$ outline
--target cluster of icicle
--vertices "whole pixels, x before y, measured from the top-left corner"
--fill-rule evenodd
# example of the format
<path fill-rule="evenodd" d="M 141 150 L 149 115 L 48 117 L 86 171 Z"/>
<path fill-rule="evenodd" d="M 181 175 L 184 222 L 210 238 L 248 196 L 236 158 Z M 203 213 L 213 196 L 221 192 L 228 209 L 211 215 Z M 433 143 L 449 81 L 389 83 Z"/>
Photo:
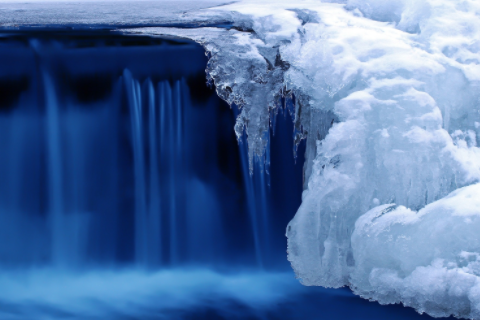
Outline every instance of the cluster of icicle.
<path fill-rule="evenodd" d="M 355 0 L 331 2 L 307 1 L 257 1 L 240 2 L 191 14 L 206 19 L 221 17 L 234 22 L 234 28 L 169 29 L 151 28 L 142 31 L 151 34 L 169 34 L 190 38 L 203 44 L 211 57 L 207 70 L 208 76 L 214 83 L 221 98 L 242 107 L 235 130 L 239 136 L 246 130 L 251 159 L 264 152 L 270 116 L 281 106 L 278 102 L 281 97 L 295 97 L 295 118 L 298 140 L 307 137 L 306 186 L 301 207 L 287 228 L 288 258 L 302 284 L 332 287 L 350 286 L 357 294 L 384 304 L 401 303 L 434 316 L 449 316 L 480 319 L 480 150 L 477 146 L 480 140 L 480 2 L 473 0 Z"/>

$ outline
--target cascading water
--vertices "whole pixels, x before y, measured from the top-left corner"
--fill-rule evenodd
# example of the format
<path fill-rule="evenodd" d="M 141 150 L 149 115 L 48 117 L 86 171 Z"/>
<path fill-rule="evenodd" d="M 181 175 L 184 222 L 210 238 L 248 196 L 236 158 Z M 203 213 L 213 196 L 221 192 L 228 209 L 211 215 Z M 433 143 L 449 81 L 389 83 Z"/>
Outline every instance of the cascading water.
<path fill-rule="evenodd" d="M 342 307 L 353 298 L 348 291 L 339 291 L 326 300 L 327 289 L 305 289 L 294 280 L 286 259 L 284 229 L 299 206 L 303 188 L 302 173 L 304 145 L 298 145 L 297 160 L 293 155 L 291 100 L 274 119 L 265 157 L 254 162 L 254 173 L 250 175 L 246 136 L 238 144 L 233 129 L 239 110 L 224 104 L 205 83 L 205 68 L 207 60 L 201 47 L 189 41 L 132 36 L 128 37 L 109 32 L 5 32 L 0 40 L 0 271 L 0 319 L 61 318 L 66 315 L 73 319 L 117 319 L 127 317 L 146 319 L 181 318 L 207 319 L 218 318 L 313 318 L 320 312 L 338 315 L 338 308 L 355 317 L 360 310 L 369 319 L 384 317 L 384 311 L 360 304 L 349 309 Z M 403 309 L 390 319 L 413 319 L 417 314 Z"/>
<path fill-rule="evenodd" d="M 29 79 L 27 88 L 19 88 L 15 100 L 2 107 L 2 176 L 9 178 L 0 181 L 2 218 L 7 220 L 0 227 L 5 240 L 0 244 L 3 254 L 2 263 L 40 264 L 67 267 L 125 263 L 145 267 L 176 266 L 184 264 L 232 265 L 232 259 L 240 266 L 274 267 L 279 262 L 268 261 L 271 253 L 270 240 L 268 173 L 257 161 L 254 177 L 249 175 L 246 140 L 237 146 L 232 130 L 228 137 L 218 137 L 220 129 L 233 127 L 233 116 L 212 92 L 196 94 L 190 91 L 205 87 L 203 70 L 206 61 L 201 48 L 189 42 L 157 40 L 145 38 L 85 39 L 86 34 L 78 34 L 76 41 L 44 35 L 28 38 L 19 33 L 9 36 L 9 42 L 21 44 L 2 55 L 21 53 L 18 63 L 31 64 L 24 70 L 14 70 L 2 77 Z M 172 64 L 190 60 L 180 73 L 172 70 Z M 139 62 L 149 54 L 154 62 L 147 67 Z M 17 230 L 36 229 L 18 238 Z M 295 211 L 292 205 L 284 220 Z M 151 46 L 137 46 L 143 41 Z M 137 45 L 135 49 L 128 48 L 129 44 Z"/>

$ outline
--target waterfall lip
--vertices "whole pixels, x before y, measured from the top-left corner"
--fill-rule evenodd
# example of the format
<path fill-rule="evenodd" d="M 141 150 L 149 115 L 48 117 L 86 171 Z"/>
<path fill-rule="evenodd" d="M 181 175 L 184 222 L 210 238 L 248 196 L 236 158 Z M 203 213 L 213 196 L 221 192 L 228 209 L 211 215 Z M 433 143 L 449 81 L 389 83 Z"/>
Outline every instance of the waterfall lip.
<path fill-rule="evenodd" d="M 124 27 L 110 25 L 90 27 L 82 26 L 78 28 L 65 25 L 53 25 L 49 26 L 24 26 L 13 28 L 0 26 L 0 39 L 15 39 L 31 43 L 33 39 L 45 39 L 49 40 L 53 39 L 58 40 L 63 43 L 70 42 L 70 40 L 90 38 L 102 41 L 108 38 L 115 40 L 122 42 L 126 42 L 128 46 L 134 45 L 138 46 L 138 38 L 142 38 L 150 42 L 145 46 L 159 45 L 163 43 L 170 45 L 198 45 L 197 42 L 187 38 L 177 36 L 165 35 L 147 35 L 133 31 L 139 27 L 132 27 L 124 29 Z M 103 42 L 103 46 L 109 46 L 109 45 Z M 129 40 L 133 44 L 128 44 Z M 130 32 L 125 32 L 127 30 Z"/>
<path fill-rule="evenodd" d="M 158 27 L 184 29 L 207 28 L 220 28 L 229 30 L 229 29 L 234 28 L 234 22 L 230 20 L 221 20 L 217 21 L 203 21 L 187 23 L 177 22 L 179 23 L 149 23 L 127 24 L 93 24 L 83 23 L 71 24 L 67 23 L 51 24 L 24 24 L 6 25 L 0 26 L 0 33 L 12 31 L 22 31 L 29 32 L 36 31 L 45 32 L 66 31 L 70 32 L 75 31 L 117 31 L 121 29 L 151 28 Z"/>
<path fill-rule="evenodd" d="M 33 37 L 43 37 L 48 36 L 57 37 L 92 36 L 109 37 L 113 36 L 133 38 L 138 36 L 145 37 L 152 39 L 160 39 L 170 42 L 170 44 L 192 44 L 198 42 L 189 38 L 175 35 L 166 34 L 162 35 L 152 34 L 146 34 L 142 31 L 146 28 L 168 28 L 182 30 L 207 28 L 223 30 L 239 29 L 232 21 L 226 20 L 212 23 L 174 23 L 152 24 L 53 24 L 38 24 L 10 26 L 0 26 L 0 38 L 20 36 Z"/>

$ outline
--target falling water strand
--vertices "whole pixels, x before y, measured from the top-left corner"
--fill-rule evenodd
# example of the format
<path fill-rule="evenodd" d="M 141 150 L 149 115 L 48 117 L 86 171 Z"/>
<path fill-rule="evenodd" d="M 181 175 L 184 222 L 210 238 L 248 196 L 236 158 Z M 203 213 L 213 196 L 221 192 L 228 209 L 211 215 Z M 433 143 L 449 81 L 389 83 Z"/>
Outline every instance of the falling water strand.
<path fill-rule="evenodd" d="M 166 147 L 168 142 L 167 135 L 168 130 L 167 126 L 168 122 L 167 119 L 167 111 L 166 107 L 167 103 L 167 97 L 168 87 L 167 89 L 168 84 L 163 81 L 158 84 L 159 100 L 159 153 L 161 156 L 160 165 L 164 168 L 168 166 L 168 160 L 163 155 L 167 154 L 168 149 Z M 161 186 L 160 193 L 164 194 L 168 193 L 166 192 L 164 184 Z M 169 176 L 165 175 L 164 179 L 169 179 Z M 164 221 L 161 216 L 159 220 Z M 161 237 L 164 235 L 160 235 L 161 239 L 166 239 Z M 162 208 L 166 208 L 165 204 Z M 163 245 L 161 249 L 164 249 Z M 163 254 L 161 257 L 164 258 Z"/>
<path fill-rule="evenodd" d="M 124 75 L 130 113 L 131 115 L 131 124 L 133 148 L 134 166 L 135 212 L 134 210 L 135 232 L 135 261 L 141 265 L 145 265 L 147 258 L 147 234 L 146 229 L 147 221 L 146 216 L 145 191 L 145 166 L 142 133 L 141 91 L 138 82 L 132 78 L 130 71 L 125 70 Z"/>
<path fill-rule="evenodd" d="M 177 185 L 176 180 L 177 174 L 176 149 L 175 147 L 177 138 L 175 134 L 176 113 L 175 106 L 173 102 L 172 91 L 170 85 L 166 83 L 168 87 L 166 91 L 166 98 L 168 109 L 167 117 L 168 135 L 167 145 L 168 155 L 168 168 L 170 168 L 169 181 L 169 211 L 170 233 L 170 264 L 175 266 L 178 262 L 178 249 L 177 226 L 177 201 L 176 197 Z"/>
<path fill-rule="evenodd" d="M 256 262 L 259 268 L 263 268 L 263 261 L 262 257 L 260 235 L 257 216 L 257 212 L 255 194 L 254 186 L 250 172 L 248 162 L 248 157 L 247 142 L 245 137 L 242 137 L 242 141 L 239 143 L 242 172 L 243 179 L 245 187 L 245 191 L 247 200 L 248 211 L 250 219 L 252 226 L 255 254 Z"/>
<path fill-rule="evenodd" d="M 45 88 L 45 101 L 47 113 L 47 140 L 48 158 L 47 162 L 48 166 L 48 174 L 49 214 L 51 229 L 52 262 L 56 265 L 63 265 L 67 263 L 66 259 L 70 254 L 67 245 L 68 241 L 65 237 L 64 230 L 64 215 L 62 185 L 62 178 L 61 174 L 62 170 L 60 142 L 60 128 L 58 104 L 53 82 L 46 70 L 42 70 L 43 81 Z"/>
<path fill-rule="evenodd" d="M 262 171 L 262 163 L 258 163 L 258 167 L 256 181 L 256 194 L 259 194 L 260 198 L 257 202 L 260 207 L 259 212 L 259 216 L 257 216 L 257 219 L 261 219 L 261 223 L 258 224 L 261 226 L 262 234 L 262 242 L 263 246 L 262 251 L 262 257 L 268 261 L 268 253 L 270 252 L 269 243 L 269 227 L 270 223 L 268 215 L 269 215 L 267 195 L 267 186 L 266 179 L 267 173 L 266 169 Z"/>
<path fill-rule="evenodd" d="M 150 193 L 149 200 L 149 227 L 149 236 L 148 241 L 150 250 L 148 254 L 150 263 L 154 266 L 158 266 L 160 264 L 161 254 L 161 244 L 160 240 L 161 234 L 161 227 L 160 188 L 159 184 L 158 155 L 158 145 L 157 141 L 158 133 L 155 98 L 155 93 L 153 85 L 150 79 L 148 79 L 147 84 L 149 108 L 149 153 L 150 157 L 149 161 L 150 167 L 149 174 L 150 180 L 149 178 L 150 185 L 149 189 Z"/>

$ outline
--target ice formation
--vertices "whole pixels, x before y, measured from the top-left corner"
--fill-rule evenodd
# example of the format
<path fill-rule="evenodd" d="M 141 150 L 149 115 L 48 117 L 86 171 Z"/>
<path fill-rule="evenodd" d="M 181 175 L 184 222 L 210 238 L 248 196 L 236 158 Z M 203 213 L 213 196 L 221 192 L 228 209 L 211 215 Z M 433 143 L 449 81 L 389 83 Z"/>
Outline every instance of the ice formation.
<path fill-rule="evenodd" d="M 211 57 L 206 74 L 215 85 L 221 98 L 242 108 L 235 128 L 238 135 L 247 132 L 251 163 L 256 156 L 262 156 L 267 146 L 269 124 L 277 109 L 295 103 L 295 140 L 307 138 L 305 173 L 306 182 L 302 205 L 287 228 L 288 258 L 302 284 L 332 287 L 349 286 L 361 296 L 384 303 L 402 303 L 435 316 L 454 316 L 480 319 L 480 243 L 477 234 L 480 211 L 480 151 L 477 145 L 480 129 L 480 2 L 473 0 L 421 0 L 273 1 L 246 0 L 223 6 L 187 12 L 175 21 L 231 21 L 233 28 L 136 28 L 123 31 L 188 37 L 202 43 Z"/>

